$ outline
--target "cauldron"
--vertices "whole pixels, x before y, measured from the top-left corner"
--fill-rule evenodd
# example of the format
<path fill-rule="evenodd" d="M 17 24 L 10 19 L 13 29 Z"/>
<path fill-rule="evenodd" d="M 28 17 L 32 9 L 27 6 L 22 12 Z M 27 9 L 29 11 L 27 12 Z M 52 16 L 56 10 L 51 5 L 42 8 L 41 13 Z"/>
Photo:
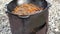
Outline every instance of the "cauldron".
<path fill-rule="evenodd" d="M 11 13 L 13 10 L 17 5 L 16 1 L 11 1 L 7 6 L 7 12 L 6 12 L 9 18 L 11 28 L 12 34 L 46 34 L 47 32 L 48 26 L 47 28 L 48 23 L 47 25 L 48 21 L 48 7 L 49 9 L 48 3 L 44 0 L 36 1 L 38 0 L 32 0 L 28 3 L 30 3 L 30 2 L 35 4 L 44 8 L 44 10 L 39 13 L 33 15 L 25 16 L 19 16 L 12 13 Z"/>

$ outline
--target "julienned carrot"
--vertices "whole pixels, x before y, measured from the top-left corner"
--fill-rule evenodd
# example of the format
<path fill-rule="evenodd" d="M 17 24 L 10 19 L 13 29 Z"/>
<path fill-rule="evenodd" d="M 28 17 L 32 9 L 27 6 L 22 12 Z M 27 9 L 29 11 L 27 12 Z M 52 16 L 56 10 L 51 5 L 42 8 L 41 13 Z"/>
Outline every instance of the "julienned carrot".
<path fill-rule="evenodd" d="M 18 6 L 14 9 L 15 10 L 11 12 L 18 15 L 28 15 L 34 13 L 43 9 L 44 8 L 37 7 L 36 5 L 32 4 L 23 4 L 19 6 Z"/>

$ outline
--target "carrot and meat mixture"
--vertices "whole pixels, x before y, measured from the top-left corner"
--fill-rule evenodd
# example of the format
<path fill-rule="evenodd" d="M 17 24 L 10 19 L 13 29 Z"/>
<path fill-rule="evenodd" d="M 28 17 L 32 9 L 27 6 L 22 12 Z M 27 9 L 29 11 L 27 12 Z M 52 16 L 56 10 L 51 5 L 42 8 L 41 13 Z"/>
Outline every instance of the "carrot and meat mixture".
<path fill-rule="evenodd" d="M 13 14 L 22 15 L 28 15 L 36 13 L 36 12 L 41 10 L 44 9 L 33 4 L 23 4 L 21 5 L 16 7 L 12 12 Z"/>

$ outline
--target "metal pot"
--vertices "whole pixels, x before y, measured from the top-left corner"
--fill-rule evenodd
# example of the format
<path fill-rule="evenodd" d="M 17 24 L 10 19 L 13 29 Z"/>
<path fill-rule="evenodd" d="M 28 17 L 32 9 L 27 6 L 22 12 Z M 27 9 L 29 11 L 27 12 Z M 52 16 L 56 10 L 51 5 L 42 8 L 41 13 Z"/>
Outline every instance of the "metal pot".
<path fill-rule="evenodd" d="M 7 8 L 8 10 L 7 13 L 8 13 L 8 17 L 9 17 L 10 23 L 11 24 L 12 32 L 13 34 L 32 34 L 33 33 L 33 29 L 35 31 L 34 34 L 36 34 L 36 32 L 38 32 L 39 31 L 39 29 L 41 29 L 43 27 L 43 25 L 45 26 L 46 23 L 46 20 L 49 18 L 45 18 L 49 16 L 47 14 L 48 14 L 48 7 L 49 7 L 48 4 L 45 0 L 40 0 L 39 2 L 38 0 L 32 0 L 29 3 L 31 2 L 31 3 L 33 3 L 44 8 L 44 10 L 39 13 L 33 15 L 28 15 L 28 16 L 18 16 L 18 15 L 15 15 L 11 13 L 13 9 L 14 9 L 17 5 L 16 1 L 13 1 L 8 4 Z M 28 1 L 28 0 L 27 0 Z M 39 27 L 40 27 L 40 28 Z M 38 28 L 39 28 L 39 29 Z"/>

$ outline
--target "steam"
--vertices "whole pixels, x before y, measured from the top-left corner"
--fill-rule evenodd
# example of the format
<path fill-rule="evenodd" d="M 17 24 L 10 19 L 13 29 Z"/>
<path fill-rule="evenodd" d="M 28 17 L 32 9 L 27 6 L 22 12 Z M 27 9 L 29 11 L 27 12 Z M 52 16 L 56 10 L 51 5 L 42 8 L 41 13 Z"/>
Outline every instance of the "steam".
<path fill-rule="evenodd" d="M 17 0 L 17 4 L 20 5 L 25 3 L 29 3 L 29 0 Z"/>
<path fill-rule="evenodd" d="M 17 4 L 20 5 L 24 3 L 24 0 L 17 0 Z"/>

